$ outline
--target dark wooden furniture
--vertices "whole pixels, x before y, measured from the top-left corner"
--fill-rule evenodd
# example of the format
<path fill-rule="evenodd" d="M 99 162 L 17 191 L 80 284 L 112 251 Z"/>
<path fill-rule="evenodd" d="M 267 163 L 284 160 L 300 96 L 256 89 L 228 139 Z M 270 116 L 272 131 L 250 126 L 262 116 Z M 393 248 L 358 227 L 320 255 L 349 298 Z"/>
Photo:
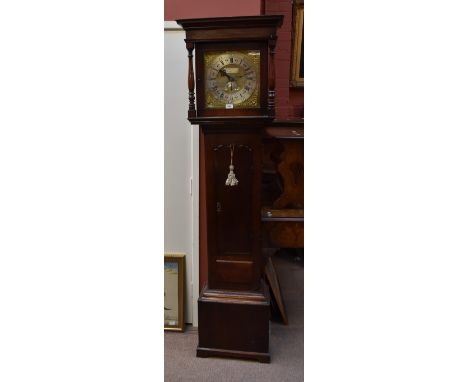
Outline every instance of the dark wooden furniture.
<path fill-rule="evenodd" d="M 200 237 L 200 258 L 207 258 L 208 268 L 208 282 L 202 288 L 198 302 L 199 310 L 199 341 L 197 352 L 198 357 L 219 356 L 249 358 L 264 362 L 270 362 L 269 343 L 269 312 L 270 296 L 263 278 L 264 260 L 261 249 L 261 202 L 262 138 L 264 129 L 275 117 L 275 81 L 274 58 L 277 28 L 282 24 L 282 16 L 250 16 L 201 19 L 177 20 L 186 32 L 186 44 L 189 59 L 188 82 L 189 97 L 188 118 L 191 123 L 200 125 L 200 224 L 201 230 L 206 230 L 206 237 Z M 226 178 L 230 169 L 231 158 L 238 184 L 233 186 L 226 184 Z M 195 72 L 193 65 L 193 54 L 195 50 Z"/>
<path fill-rule="evenodd" d="M 263 245 L 270 248 L 304 248 L 304 242 L 304 129 L 302 120 L 296 121 L 275 121 L 265 129 L 264 150 L 264 165 L 266 173 L 280 178 L 279 187 L 269 192 L 264 189 L 264 198 L 262 212 L 263 232 L 264 236 Z M 265 270 L 265 274 L 281 316 L 283 323 L 288 324 L 286 308 L 281 292 L 280 283 L 271 258 L 268 256 Z"/>

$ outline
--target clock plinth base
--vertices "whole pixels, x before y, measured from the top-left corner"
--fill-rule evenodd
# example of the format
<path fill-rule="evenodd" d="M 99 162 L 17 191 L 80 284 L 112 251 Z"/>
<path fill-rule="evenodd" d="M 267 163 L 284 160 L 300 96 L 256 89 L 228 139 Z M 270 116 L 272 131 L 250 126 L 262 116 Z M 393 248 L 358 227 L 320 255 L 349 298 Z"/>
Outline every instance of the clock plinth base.
<path fill-rule="evenodd" d="M 262 363 L 270 363 L 270 353 L 258 353 L 252 352 L 238 351 L 219 349 L 213 349 L 197 347 L 197 357 L 201 358 L 214 357 L 239 358 L 256 360 Z"/>
<path fill-rule="evenodd" d="M 205 285 L 198 301 L 199 311 L 199 344 L 197 348 L 197 357 L 210 357 L 208 356 L 253 359 L 265 363 L 270 363 L 269 344 L 269 337 L 270 299 L 268 290 L 262 280 L 260 291 L 253 292 L 240 292 L 217 290 L 210 290 Z"/>

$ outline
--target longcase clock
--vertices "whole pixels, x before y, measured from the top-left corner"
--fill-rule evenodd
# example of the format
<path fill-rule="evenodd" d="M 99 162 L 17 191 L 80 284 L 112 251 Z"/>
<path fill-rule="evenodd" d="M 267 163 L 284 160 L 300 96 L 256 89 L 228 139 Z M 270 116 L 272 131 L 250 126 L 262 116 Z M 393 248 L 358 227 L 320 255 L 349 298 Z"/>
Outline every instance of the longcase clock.
<path fill-rule="evenodd" d="M 176 20 L 186 31 L 186 47 L 188 51 L 188 87 L 189 93 L 188 118 L 191 123 L 200 126 L 200 213 L 204 220 L 199 226 L 206 227 L 206 233 L 199 241 L 206 240 L 206 245 L 201 246 L 200 257 L 206 258 L 208 279 L 201 291 L 198 302 L 199 310 L 199 341 L 197 352 L 198 357 L 219 356 L 250 358 L 265 362 L 270 362 L 269 343 L 269 293 L 262 276 L 264 263 L 261 251 L 261 171 L 262 149 L 261 143 L 263 128 L 275 118 L 275 88 L 274 55 L 278 29 L 282 23 L 282 16 L 249 16 Z"/>

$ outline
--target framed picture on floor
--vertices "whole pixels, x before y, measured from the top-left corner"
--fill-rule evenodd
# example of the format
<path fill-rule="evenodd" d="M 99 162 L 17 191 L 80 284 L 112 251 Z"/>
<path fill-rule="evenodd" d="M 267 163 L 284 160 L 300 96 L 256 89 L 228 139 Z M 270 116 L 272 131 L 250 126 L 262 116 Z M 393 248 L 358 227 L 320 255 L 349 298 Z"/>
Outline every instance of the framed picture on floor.
<path fill-rule="evenodd" d="M 173 253 L 175 254 L 165 254 L 164 259 L 164 330 L 180 331 L 184 331 L 184 292 L 185 288 L 184 284 L 185 276 L 185 255 L 183 254 Z"/>

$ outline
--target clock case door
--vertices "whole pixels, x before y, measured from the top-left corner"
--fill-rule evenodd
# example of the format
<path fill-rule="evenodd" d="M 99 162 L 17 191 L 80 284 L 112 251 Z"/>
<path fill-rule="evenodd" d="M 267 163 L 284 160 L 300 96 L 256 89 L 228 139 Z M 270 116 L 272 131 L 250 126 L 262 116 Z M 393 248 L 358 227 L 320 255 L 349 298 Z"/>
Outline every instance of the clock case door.
<path fill-rule="evenodd" d="M 205 171 L 208 235 L 208 285 L 210 289 L 219 289 L 245 291 L 258 290 L 260 286 L 261 272 L 263 268 L 263 259 L 261 253 L 261 232 L 260 209 L 261 181 L 258 175 L 261 170 L 261 136 L 257 127 L 242 131 L 233 131 L 220 133 L 224 127 L 203 127 L 205 154 Z M 234 145 L 234 153 L 233 158 L 234 172 L 240 183 L 236 186 L 226 186 L 225 182 L 229 171 L 230 159 L 230 145 Z"/>
<path fill-rule="evenodd" d="M 256 42 L 233 42 L 229 43 L 225 42 L 207 43 L 195 43 L 195 49 L 196 53 L 195 57 L 196 71 L 196 87 L 197 117 L 206 117 L 219 116 L 223 117 L 244 116 L 261 116 L 268 117 L 267 107 L 268 77 L 268 47 L 266 42 L 258 41 Z M 260 104 L 260 108 L 242 108 L 241 106 L 230 109 L 213 109 L 205 107 L 205 89 L 206 83 L 205 79 L 206 71 L 204 60 L 205 52 L 217 52 L 222 53 L 228 51 L 245 51 L 248 50 L 255 50 L 260 51 L 260 73 L 257 79 L 257 83 L 260 88 L 259 94 Z"/>

